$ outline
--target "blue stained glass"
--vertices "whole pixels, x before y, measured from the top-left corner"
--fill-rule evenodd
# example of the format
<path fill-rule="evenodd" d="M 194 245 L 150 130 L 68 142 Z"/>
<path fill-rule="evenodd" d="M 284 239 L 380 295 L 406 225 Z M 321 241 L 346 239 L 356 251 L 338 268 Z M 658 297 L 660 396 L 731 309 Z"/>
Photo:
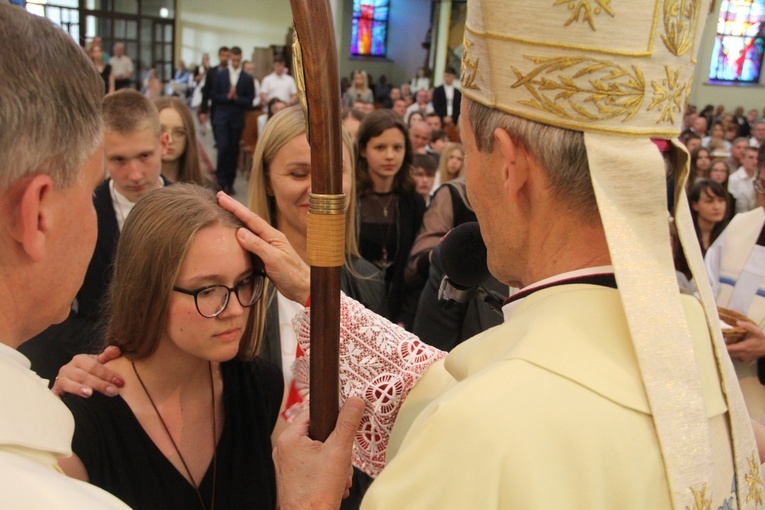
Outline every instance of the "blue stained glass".
<path fill-rule="evenodd" d="M 723 0 L 720 9 L 717 25 L 717 34 L 710 64 L 709 80 L 726 83 L 757 83 L 759 80 L 765 42 L 765 35 L 762 30 L 765 23 L 765 0 Z"/>
<path fill-rule="evenodd" d="M 353 0 L 353 15 L 351 39 L 351 55 L 385 56 L 387 49 L 387 29 L 389 13 L 389 0 Z"/>

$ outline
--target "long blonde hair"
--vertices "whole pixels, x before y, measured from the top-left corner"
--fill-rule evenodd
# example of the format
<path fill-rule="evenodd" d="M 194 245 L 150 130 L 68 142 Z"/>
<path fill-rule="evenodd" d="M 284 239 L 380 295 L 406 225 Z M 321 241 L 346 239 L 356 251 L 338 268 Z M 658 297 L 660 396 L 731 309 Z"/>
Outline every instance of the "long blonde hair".
<path fill-rule="evenodd" d="M 463 145 L 460 143 L 449 143 L 440 155 L 439 164 L 437 172 L 439 177 L 439 182 L 442 184 L 462 176 L 464 174 L 465 166 L 464 161 L 465 151 Z M 463 156 L 463 162 L 459 171 L 456 175 L 452 174 L 448 171 L 448 161 L 453 152 L 457 151 L 457 150 L 461 152 Z"/>
<path fill-rule="evenodd" d="M 289 141 L 306 132 L 305 116 L 300 106 L 292 106 L 283 110 L 268 120 L 262 133 L 259 137 L 253 156 L 253 163 L 250 179 L 248 207 L 276 228 L 276 204 L 275 197 L 268 195 L 268 167 L 278 153 Z M 346 130 L 342 127 L 343 144 L 350 155 L 351 173 L 351 189 L 347 198 L 348 204 L 346 216 L 345 251 L 347 266 L 349 258 L 360 257 L 357 240 L 355 209 L 356 205 L 356 192 L 353 165 L 353 159 L 354 149 L 353 142 Z"/>

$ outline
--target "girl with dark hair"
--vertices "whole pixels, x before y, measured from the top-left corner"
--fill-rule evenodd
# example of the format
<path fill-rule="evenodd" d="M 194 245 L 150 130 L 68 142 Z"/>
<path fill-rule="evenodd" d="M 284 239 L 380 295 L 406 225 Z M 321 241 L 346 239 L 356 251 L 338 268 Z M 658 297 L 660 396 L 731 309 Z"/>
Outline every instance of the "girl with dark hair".
<path fill-rule="evenodd" d="M 693 185 L 689 194 L 689 200 L 693 222 L 697 235 L 702 253 L 705 254 L 709 247 L 724 229 L 727 223 L 725 220 L 727 207 L 727 191 L 718 183 L 709 179 L 702 179 Z"/>
<path fill-rule="evenodd" d="M 690 170 L 687 187 L 688 190 L 697 180 L 704 178 L 705 172 L 707 172 L 711 165 L 711 155 L 709 150 L 703 147 L 698 147 L 691 152 Z"/>
<path fill-rule="evenodd" d="M 392 111 L 381 109 L 368 114 L 361 123 L 357 135 L 358 148 L 356 169 L 360 222 L 359 250 L 362 256 L 374 264 L 385 273 L 389 311 L 388 318 L 408 328 L 412 327 L 419 291 L 405 286 L 404 271 L 409 253 L 421 223 L 425 208 L 424 199 L 416 192 L 410 169 L 413 158 L 413 152 L 407 129 L 402 120 Z"/>
<path fill-rule="evenodd" d="M 727 191 L 719 183 L 709 179 L 701 179 L 692 186 L 688 196 L 692 218 L 702 255 L 705 255 L 710 246 L 726 227 L 728 222 L 726 214 L 728 207 Z M 675 269 L 684 274 L 688 281 L 692 278 L 689 266 L 682 249 L 675 249 Z"/>
<path fill-rule="evenodd" d="M 732 218 L 735 213 L 735 206 L 736 198 L 728 191 L 728 182 L 732 170 L 729 163 L 724 159 L 715 159 L 704 176 L 705 178 L 713 180 L 722 186 L 722 188 L 726 190 L 727 198 L 727 206 L 725 220 L 728 221 Z"/>

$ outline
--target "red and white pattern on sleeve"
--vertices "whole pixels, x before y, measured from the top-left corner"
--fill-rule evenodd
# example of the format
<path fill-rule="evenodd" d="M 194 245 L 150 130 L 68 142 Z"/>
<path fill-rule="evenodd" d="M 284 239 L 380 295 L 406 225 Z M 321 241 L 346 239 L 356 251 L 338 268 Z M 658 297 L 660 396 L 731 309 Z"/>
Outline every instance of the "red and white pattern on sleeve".
<path fill-rule="evenodd" d="M 414 335 L 367 309 L 362 305 L 343 294 L 341 300 L 340 345 L 339 349 L 340 405 L 348 398 L 354 396 L 362 398 L 365 403 L 365 412 L 353 447 L 353 465 L 375 478 L 385 466 L 388 441 L 398 413 L 407 395 L 424 371 L 434 362 L 445 357 L 447 353 L 423 343 Z M 295 316 L 293 322 L 298 340 L 298 355 L 293 368 L 293 381 L 286 406 L 285 415 L 288 419 L 296 414 L 309 400 L 309 360 L 310 312 L 307 308 Z"/>

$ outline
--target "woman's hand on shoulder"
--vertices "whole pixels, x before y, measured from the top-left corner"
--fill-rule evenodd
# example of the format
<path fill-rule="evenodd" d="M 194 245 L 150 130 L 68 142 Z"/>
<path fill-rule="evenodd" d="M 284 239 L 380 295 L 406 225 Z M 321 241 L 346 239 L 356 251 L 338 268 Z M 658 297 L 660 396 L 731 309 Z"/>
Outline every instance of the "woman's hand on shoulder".
<path fill-rule="evenodd" d="M 119 348 L 115 346 L 108 346 L 100 355 L 89 355 L 83 354 L 77 355 L 67 364 L 61 368 L 52 388 L 53 393 L 60 397 L 66 393 L 72 394 L 87 398 L 91 396 L 94 390 L 108 396 L 115 396 L 119 394 L 119 388 L 124 387 L 124 381 L 120 375 L 105 366 L 105 364 L 122 356 Z"/>

